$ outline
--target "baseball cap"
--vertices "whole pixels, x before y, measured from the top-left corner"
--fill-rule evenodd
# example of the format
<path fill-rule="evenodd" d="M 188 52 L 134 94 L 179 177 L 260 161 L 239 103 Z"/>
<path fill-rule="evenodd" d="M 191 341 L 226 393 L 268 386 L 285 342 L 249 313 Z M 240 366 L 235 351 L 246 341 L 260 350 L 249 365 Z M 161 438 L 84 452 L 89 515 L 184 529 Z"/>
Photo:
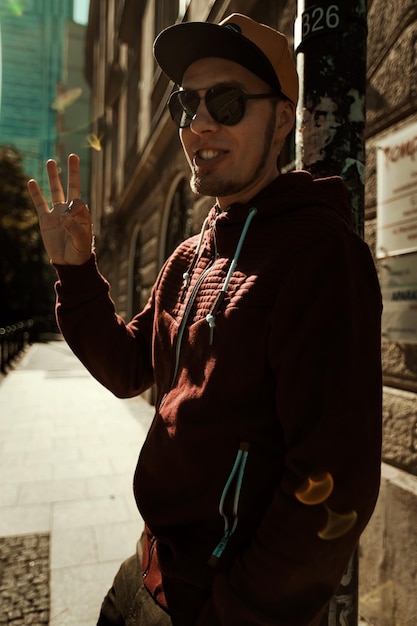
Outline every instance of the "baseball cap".
<path fill-rule="evenodd" d="M 163 72 L 176 84 L 181 85 L 184 73 L 193 62 L 206 57 L 220 57 L 239 63 L 270 85 L 273 89 L 279 91 L 296 105 L 298 98 L 298 76 L 286 36 L 269 26 L 261 24 L 242 14 L 233 13 L 218 24 L 207 22 L 183 22 L 164 29 L 157 37 L 154 43 L 154 55 Z"/>

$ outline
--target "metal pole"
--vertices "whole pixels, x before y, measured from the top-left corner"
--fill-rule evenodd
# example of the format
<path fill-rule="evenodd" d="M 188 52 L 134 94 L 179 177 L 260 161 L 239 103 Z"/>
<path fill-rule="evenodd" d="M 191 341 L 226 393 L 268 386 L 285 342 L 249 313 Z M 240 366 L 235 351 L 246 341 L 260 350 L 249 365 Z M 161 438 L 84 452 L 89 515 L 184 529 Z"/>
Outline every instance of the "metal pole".
<path fill-rule="evenodd" d="M 367 8 L 365 0 L 298 0 L 295 39 L 298 72 L 300 77 L 300 98 L 297 110 L 296 133 L 296 168 L 308 170 L 315 178 L 333 175 L 341 175 L 349 191 L 353 218 L 356 231 L 363 237 L 364 229 L 365 123 Z M 359 564 L 358 551 L 356 549 L 338 589 L 330 602 L 320 626 L 358 626 L 358 576 Z"/>
<path fill-rule="evenodd" d="M 314 177 L 327 176 L 331 174 L 341 175 L 350 191 L 352 211 L 357 232 L 363 237 L 364 206 L 365 144 L 364 136 L 365 124 L 366 58 L 367 16 L 366 0 L 298 0 L 296 28 L 296 43 L 297 65 L 300 77 L 300 99 L 297 111 L 296 134 L 296 167 L 310 171 Z"/>

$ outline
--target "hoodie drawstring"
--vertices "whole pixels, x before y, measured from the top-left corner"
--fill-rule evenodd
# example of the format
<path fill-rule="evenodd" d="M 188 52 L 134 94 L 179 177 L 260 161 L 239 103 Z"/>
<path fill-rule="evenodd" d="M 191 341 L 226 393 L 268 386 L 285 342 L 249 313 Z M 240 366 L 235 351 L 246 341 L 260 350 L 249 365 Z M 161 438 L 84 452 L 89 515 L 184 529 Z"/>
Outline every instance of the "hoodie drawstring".
<path fill-rule="evenodd" d="M 251 209 L 247 217 L 243 228 L 231 263 L 223 285 L 209 313 L 207 314 L 206 319 L 210 329 L 210 345 L 212 345 L 214 337 L 215 317 L 224 299 L 232 275 L 235 269 L 249 226 L 254 216 L 257 212 L 256 208 L 251 208 Z"/>
<path fill-rule="evenodd" d="M 224 533 L 222 538 L 213 551 L 208 564 L 215 565 L 225 549 L 230 538 L 237 526 L 238 520 L 238 506 L 245 468 L 249 451 L 249 444 L 246 442 L 241 442 L 234 465 L 223 490 L 219 506 L 219 511 L 224 519 Z M 232 514 L 229 522 L 229 517 L 224 509 L 225 501 L 233 482 L 235 480 L 235 488 L 234 493 Z"/>
<path fill-rule="evenodd" d="M 257 211 L 256 208 L 252 208 L 247 217 L 243 228 L 231 263 L 224 282 L 206 319 L 210 329 L 210 345 L 212 345 L 215 325 L 215 317 L 223 301 L 230 280 L 237 263 L 250 223 Z M 178 331 L 175 350 L 175 360 L 173 374 L 169 390 L 173 387 L 178 373 L 182 340 L 186 324 L 195 299 L 203 281 L 213 268 L 213 263 L 206 268 L 199 277 L 191 293 L 187 302 L 183 318 Z M 199 240 L 192 261 L 183 276 L 184 281 L 181 294 L 181 300 L 183 300 L 189 284 L 191 274 L 197 261 L 205 232 L 209 221 L 209 215 L 205 220 L 201 230 Z M 160 402 L 159 409 L 163 405 L 166 396 L 166 392 Z"/>

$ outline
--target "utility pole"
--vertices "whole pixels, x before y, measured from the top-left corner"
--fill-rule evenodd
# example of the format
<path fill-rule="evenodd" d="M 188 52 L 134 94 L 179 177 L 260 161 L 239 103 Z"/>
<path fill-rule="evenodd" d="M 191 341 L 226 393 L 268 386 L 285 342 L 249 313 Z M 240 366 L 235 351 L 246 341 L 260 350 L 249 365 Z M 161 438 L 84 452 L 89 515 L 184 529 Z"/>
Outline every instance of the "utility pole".
<path fill-rule="evenodd" d="M 336 175 L 342 176 L 349 192 L 355 231 L 363 238 L 364 232 L 365 122 L 367 9 L 366 0 L 298 0 L 295 33 L 295 47 L 300 84 L 300 97 L 297 110 L 296 133 L 296 167 L 310 172 L 314 178 Z M 358 626 L 358 580 L 359 558 L 356 550 L 335 595 L 330 602 L 320 626 Z"/>
<path fill-rule="evenodd" d="M 352 211 L 357 232 L 363 237 L 364 206 L 365 144 L 364 136 L 365 122 L 367 7 L 364 0 L 298 0 L 295 40 L 298 70 L 300 78 L 300 98 L 297 111 L 296 142 L 296 155 L 297 167 L 308 170 L 315 177 L 337 174 L 343 178 L 350 192 Z"/>

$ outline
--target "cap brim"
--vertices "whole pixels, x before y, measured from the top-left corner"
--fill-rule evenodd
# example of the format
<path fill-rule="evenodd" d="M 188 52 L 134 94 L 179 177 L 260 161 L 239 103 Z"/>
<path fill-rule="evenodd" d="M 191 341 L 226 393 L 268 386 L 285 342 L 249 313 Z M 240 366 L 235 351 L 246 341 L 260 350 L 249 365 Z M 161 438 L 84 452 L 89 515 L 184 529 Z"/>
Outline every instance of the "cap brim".
<path fill-rule="evenodd" d="M 161 32 L 156 39 L 154 45 L 154 55 L 163 72 L 175 83 L 181 85 L 185 71 L 193 62 L 206 57 L 220 57 L 236 62 L 245 67 L 277 90 L 281 90 L 276 73 L 269 60 L 259 48 L 248 39 L 233 29 L 228 27 L 206 22 L 186 22 L 171 26 Z"/>

